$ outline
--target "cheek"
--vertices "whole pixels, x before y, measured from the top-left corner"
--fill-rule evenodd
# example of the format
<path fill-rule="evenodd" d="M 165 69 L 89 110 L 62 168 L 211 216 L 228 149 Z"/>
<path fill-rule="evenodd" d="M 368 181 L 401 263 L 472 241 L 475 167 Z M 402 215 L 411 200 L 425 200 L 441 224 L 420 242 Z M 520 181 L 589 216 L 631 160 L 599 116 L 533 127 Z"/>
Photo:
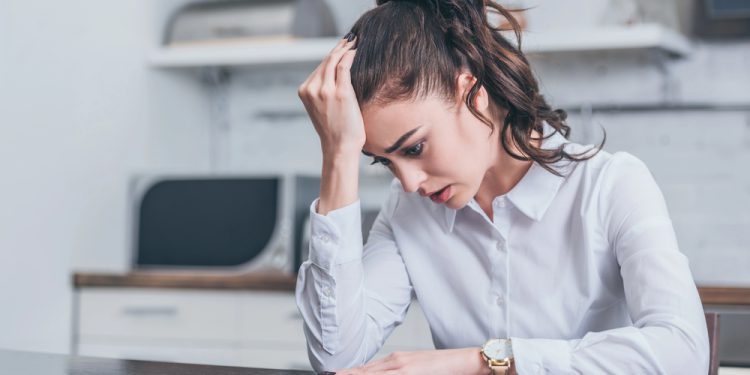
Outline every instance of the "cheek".
<path fill-rule="evenodd" d="M 427 172 L 430 176 L 452 180 L 451 182 L 464 184 L 469 183 L 477 172 L 478 167 L 482 165 L 481 161 L 477 160 L 476 154 L 467 143 L 459 140 L 455 140 L 438 146 L 440 148 L 431 155 Z"/>
<path fill-rule="evenodd" d="M 469 113 L 467 114 L 461 113 L 453 117 L 450 123 L 445 123 L 442 132 L 434 138 L 433 148 L 430 153 L 430 158 L 428 174 L 434 177 L 442 177 L 463 185 L 474 185 L 483 178 L 489 150 L 488 143 L 490 129 Z"/>

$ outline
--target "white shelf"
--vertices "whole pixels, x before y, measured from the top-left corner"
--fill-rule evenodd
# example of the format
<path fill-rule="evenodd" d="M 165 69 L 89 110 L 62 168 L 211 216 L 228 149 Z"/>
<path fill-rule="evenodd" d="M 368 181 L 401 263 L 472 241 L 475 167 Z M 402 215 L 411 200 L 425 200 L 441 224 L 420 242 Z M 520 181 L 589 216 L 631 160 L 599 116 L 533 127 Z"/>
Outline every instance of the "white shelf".
<path fill-rule="evenodd" d="M 642 24 L 625 27 L 603 27 L 592 29 L 570 30 L 566 31 L 541 33 L 526 32 L 522 37 L 523 50 L 527 53 L 545 53 L 570 51 L 575 52 L 591 51 L 655 49 L 662 50 L 674 56 L 683 56 L 688 54 L 691 48 L 688 39 L 676 32 L 656 24 Z"/>
<path fill-rule="evenodd" d="M 306 39 L 267 41 L 246 41 L 186 44 L 172 47 L 164 47 L 151 55 L 150 62 L 152 66 L 173 68 L 211 66 L 238 66 L 269 65 L 286 63 L 319 61 L 338 43 L 338 38 L 317 38 L 313 39 Z"/>
<path fill-rule="evenodd" d="M 189 44 L 161 48 L 150 56 L 150 64 L 156 67 L 173 68 L 213 66 L 244 66 L 312 62 L 320 61 L 331 49 L 338 42 L 338 38 L 318 38 L 316 39 L 292 39 L 253 41 L 249 40 L 229 42 L 201 43 Z M 539 54 L 543 53 L 654 49 L 664 51 L 673 56 L 682 56 L 690 52 L 690 44 L 686 38 L 675 32 L 655 24 L 645 24 L 626 27 L 609 27 L 541 33 L 527 32 L 522 37 L 523 48 L 525 53 Z"/>

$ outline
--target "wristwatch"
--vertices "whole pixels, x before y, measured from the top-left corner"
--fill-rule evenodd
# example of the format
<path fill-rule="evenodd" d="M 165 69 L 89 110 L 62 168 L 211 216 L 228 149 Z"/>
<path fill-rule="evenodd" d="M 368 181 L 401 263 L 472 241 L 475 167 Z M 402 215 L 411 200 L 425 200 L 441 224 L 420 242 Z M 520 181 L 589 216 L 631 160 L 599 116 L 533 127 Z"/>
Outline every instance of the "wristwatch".
<path fill-rule="evenodd" d="M 513 358 L 511 340 L 509 339 L 489 339 L 482 347 L 481 354 L 487 362 L 492 374 L 495 375 L 506 375 L 510 374 L 510 369 L 513 363 Z"/>

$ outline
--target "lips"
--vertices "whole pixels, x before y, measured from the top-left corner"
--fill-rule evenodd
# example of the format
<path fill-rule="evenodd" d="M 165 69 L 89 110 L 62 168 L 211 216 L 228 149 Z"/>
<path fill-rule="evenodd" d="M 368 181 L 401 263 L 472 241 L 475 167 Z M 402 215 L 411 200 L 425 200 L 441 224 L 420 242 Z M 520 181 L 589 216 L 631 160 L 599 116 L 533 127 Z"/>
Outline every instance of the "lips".
<path fill-rule="evenodd" d="M 449 199 L 451 193 L 450 184 L 442 189 L 433 193 L 429 195 L 431 200 L 436 203 L 443 203 Z"/>
<path fill-rule="evenodd" d="M 448 186 L 447 186 L 443 187 L 443 188 L 439 190 L 429 194 L 430 197 L 437 195 L 438 195 L 444 191 Z"/>

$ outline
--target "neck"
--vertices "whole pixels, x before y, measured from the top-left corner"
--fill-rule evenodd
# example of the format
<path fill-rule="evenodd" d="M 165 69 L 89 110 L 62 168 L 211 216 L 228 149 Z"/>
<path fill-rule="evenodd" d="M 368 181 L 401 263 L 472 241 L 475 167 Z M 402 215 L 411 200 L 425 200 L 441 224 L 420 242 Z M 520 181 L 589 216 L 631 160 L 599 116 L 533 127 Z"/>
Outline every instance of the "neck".
<path fill-rule="evenodd" d="M 487 204 L 488 206 L 495 197 L 508 193 L 523 177 L 527 172 L 533 163 L 532 161 L 524 161 L 513 158 L 502 146 L 498 137 L 497 142 L 494 142 L 490 156 L 492 161 L 487 169 L 475 198 L 480 205 Z M 508 145 L 513 153 L 519 155 L 525 155 L 518 148 L 514 146 L 512 142 Z M 539 135 L 534 131 L 533 136 L 538 137 Z"/>

